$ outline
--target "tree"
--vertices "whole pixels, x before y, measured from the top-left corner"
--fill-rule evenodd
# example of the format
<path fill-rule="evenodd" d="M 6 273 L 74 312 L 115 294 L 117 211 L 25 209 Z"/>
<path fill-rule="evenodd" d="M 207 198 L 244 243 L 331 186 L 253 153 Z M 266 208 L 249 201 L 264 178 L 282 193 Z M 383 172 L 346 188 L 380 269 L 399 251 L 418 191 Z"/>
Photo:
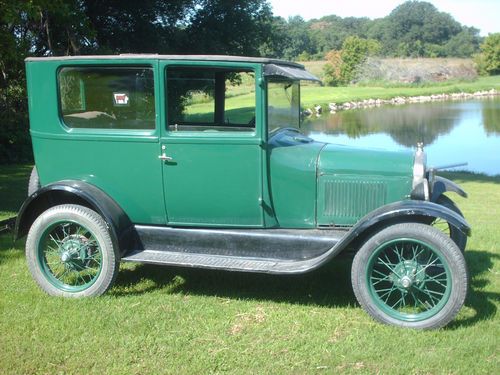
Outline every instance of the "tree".
<path fill-rule="evenodd" d="M 299 16 L 297 16 L 288 18 L 288 44 L 284 51 L 284 58 L 292 60 L 296 58 L 300 53 L 306 52 L 311 55 L 316 54 L 316 49 L 309 32 L 309 23 Z"/>
<path fill-rule="evenodd" d="M 197 53 L 247 55 L 254 56 L 259 55 L 259 47 L 265 42 L 270 31 L 270 22 L 272 14 L 269 4 L 264 0 L 198 0 L 189 19 L 189 23 L 185 29 L 186 40 L 180 49 L 183 53 Z"/>
<path fill-rule="evenodd" d="M 478 52 L 481 39 L 479 35 L 479 30 L 473 27 L 463 27 L 462 31 L 450 38 L 444 46 L 441 54 L 442 56 L 459 57 L 469 57 Z"/>
<path fill-rule="evenodd" d="M 478 67 L 481 74 L 485 74 L 492 75 L 500 74 L 500 33 L 495 33 L 493 34 L 489 34 L 481 45 L 480 47 L 481 51 L 480 55 L 476 57 L 476 62 L 478 63 Z"/>
<path fill-rule="evenodd" d="M 462 31 L 462 26 L 448 14 L 443 12 L 439 12 L 435 6 L 427 2 L 415 1 L 408 1 L 396 7 L 385 19 L 380 38 L 384 46 L 384 54 L 417 57 L 429 56 L 436 52 L 436 48 L 430 46 L 435 45 L 443 45 L 452 37 Z"/>
<path fill-rule="evenodd" d="M 347 37 L 343 44 L 341 56 L 342 60 L 342 64 L 340 68 L 340 72 L 341 80 L 346 83 L 351 81 L 356 78 L 358 68 L 367 58 L 369 56 L 377 54 L 381 49 L 380 43 L 375 40 L 370 39 L 370 40 L 357 37 L 357 36 Z"/>
<path fill-rule="evenodd" d="M 197 1 L 193 0 L 171 0 L 167 1 L 153 0 L 129 1 L 95 0 L 79 0 L 85 16 L 93 31 L 92 49 L 85 53 L 160 53 L 178 50 L 182 38 L 179 32 L 180 25 L 185 24 L 195 8 Z"/>
<path fill-rule="evenodd" d="M 351 17 L 343 18 L 334 15 L 330 16 L 325 16 L 318 20 L 309 21 L 310 26 L 309 31 L 312 41 L 316 48 L 317 52 L 324 52 L 332 50 L 340 50 L 345 39 L 350 36 L 366 37 L 369 26 L 374 22 L 366 18 L 359 18 Z"/>
<path fill-rule="evenodd" d="M 263 42 L 259 47 L 259 51 L 262 56 L 277 58 L 284 58 L 285 54 L 285 50 L 290 43 L 290 37 L 288 31 L 289 26 L 287 22 L 284 18 L 280 17 L 273 17 L 269 22 L 268 28 L 269 32 Z"/>
<path fill-rule="evenodd" d="M 381 46 L 378 41 L 371 39 L 366 39 L 355 36 L 352 36 L 345 39 L 341 51 L 330 51 L 327 55 L 328 62 L 324 68 L 325 83 L 329 85 L 334 85 L 344 84 L 352 81 L 356 78 L 359 68 L 366 60 L 370 56 L 376 55 L 380 52 Z"/>

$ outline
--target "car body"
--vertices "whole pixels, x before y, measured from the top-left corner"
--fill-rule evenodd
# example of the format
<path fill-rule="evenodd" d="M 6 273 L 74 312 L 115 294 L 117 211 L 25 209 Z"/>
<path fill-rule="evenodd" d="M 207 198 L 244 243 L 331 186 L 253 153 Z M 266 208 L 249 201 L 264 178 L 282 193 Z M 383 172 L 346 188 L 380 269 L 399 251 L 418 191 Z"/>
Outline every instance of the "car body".
<path fill-rule="evenodd" d="M 440 177 L 425 166 L 425 154 L 420 144 L 415 153 L 356 148 L 316 141 L 301 133 L 300 80 L 318 80 L 299 64 L 274 59 L 224 56 L 122 55 L 30 58 L 26 61 L 31 137 L 36 165 L 30 187 L 30 195 L 19 212 L 16 228 L 18 238 L 28 233 L 27 248 L 28 263 L 37 282 L 50 294 L 66 296 L 99 295 L 112 285 L 119 261 L 127 261 L 277 274 L 302 273 L 321 267 L 347 248 L 364 249 L 375 236 L 395 229 L 419 232 L 414 236 L 438 236 L 438 245 L 416 239 L 449 270 L 447 301 L 462 305 L 468 281 L 455 291 L 450 289 L 456 260 L 446 260 L 442 248 L 450 248 L 461 269 L 465 268 L 462 252 L 471 229 L 456 206 L 443 193 L 450 190 L 466 196 L 456 184 Z M 382 284 L 389 280 L 408 296 L 420 285 L 432 282 L 419 279 L 434 258 L 401 260 L 407 256 L 404 249 L 394 263 L 412 269 L 417 276 L 392 269 Z M 433 328 L 447 323 L 455 314 L 440 317 L 444 304 L 432 314 L 418 311 L 398 319 L 390 310 L 387 319 L 368 312 L 383 322 L 419 328 Z M 60 262 L 63 278 L 47 262 L 49 252 Z M 432 225 L 438 221 L 446 222 L 446 236 Z M 357 287 L 363 289 L 370 285 L 364 278 Z M 359 264 L 353 279 L 367 265 Z M 364 254 L 381 252 L 370 247 Z M 355 293 L 365 308 L 362 295 Z M 68 280 L 69 274 L 81 280 Z M 99 265 L 93 260 L 99 254 Z"/>

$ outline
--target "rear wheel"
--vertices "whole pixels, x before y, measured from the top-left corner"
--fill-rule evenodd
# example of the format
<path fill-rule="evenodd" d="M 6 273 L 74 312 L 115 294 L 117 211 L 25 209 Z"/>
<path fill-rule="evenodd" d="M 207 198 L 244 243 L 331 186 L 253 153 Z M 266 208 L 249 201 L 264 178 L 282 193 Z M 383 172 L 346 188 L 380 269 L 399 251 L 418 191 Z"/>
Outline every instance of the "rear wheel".
<path fill-rule="evenodd" d="M 50 295 L 69 297 L 98 296 L 110 288 L 118 272 L 119 260 L 117 251 L 114 247 L 108 230 L 104 221 L 94 210 L 78 205 L 60 205 L 47 210 L 36 219 L 29 231 L 26 244 L 26 253 L 28 265 L 33 277 L 40 287 Z"/>
<path fill-rule="evenodd" d="M 438 230 L 425 224 L 413 223 L 406 223 L 387 227 L 366 242 L 355 256 L 352 267 L 352 283 L 354 292 L 360 304 L 372 317 L 381 322 L 397 326 L 421 329 L 432 329 L 444 326 L 454 318 L 464 303 L 468 287 L 468 278 L 465 261 L 463 255 L 454 242 Z"/>

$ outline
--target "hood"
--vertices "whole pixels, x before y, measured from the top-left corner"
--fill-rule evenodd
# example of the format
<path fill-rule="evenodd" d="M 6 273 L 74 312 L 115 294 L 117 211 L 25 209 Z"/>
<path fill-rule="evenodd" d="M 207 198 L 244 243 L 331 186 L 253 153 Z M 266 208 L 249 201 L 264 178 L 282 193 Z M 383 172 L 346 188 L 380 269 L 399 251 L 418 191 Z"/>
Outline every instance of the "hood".
<path fill-rule="evenodd" d="M 336 174 L 382 176 L 386 177 L 393 176 L 403 176 L 411 179 L 413 175 L 413 170 L 414 154 L 409 151 L 398 151 L 398 152 L 374 149 L 358 148 L 341 145 L 331 144 L 327 144 L 322 150 L 319 157 L 318 170 L 318 175 L 331 174 Z"/>

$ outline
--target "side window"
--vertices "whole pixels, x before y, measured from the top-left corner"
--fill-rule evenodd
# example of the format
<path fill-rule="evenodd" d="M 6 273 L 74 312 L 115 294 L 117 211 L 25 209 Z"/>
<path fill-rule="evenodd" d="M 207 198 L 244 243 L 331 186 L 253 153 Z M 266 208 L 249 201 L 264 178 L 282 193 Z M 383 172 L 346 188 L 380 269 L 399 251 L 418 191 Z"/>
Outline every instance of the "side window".
<path fill-rule="evenodd" d="M 71 128 L 120 129 L 155 129 L 155 121 L 154 77 L 152 68 L 141 67 L 66 67 L 60 70 L 58 75 L 60 110 L 65 124 Z"/>
<path fill-rule="evenodd" d="M 167 108 L 168 129 L 172 131 L 255 131 L 255 76 L 253 71 L 248 69 L 234 69 L 187 67 L 169 67 L 166 72 Z"/>

